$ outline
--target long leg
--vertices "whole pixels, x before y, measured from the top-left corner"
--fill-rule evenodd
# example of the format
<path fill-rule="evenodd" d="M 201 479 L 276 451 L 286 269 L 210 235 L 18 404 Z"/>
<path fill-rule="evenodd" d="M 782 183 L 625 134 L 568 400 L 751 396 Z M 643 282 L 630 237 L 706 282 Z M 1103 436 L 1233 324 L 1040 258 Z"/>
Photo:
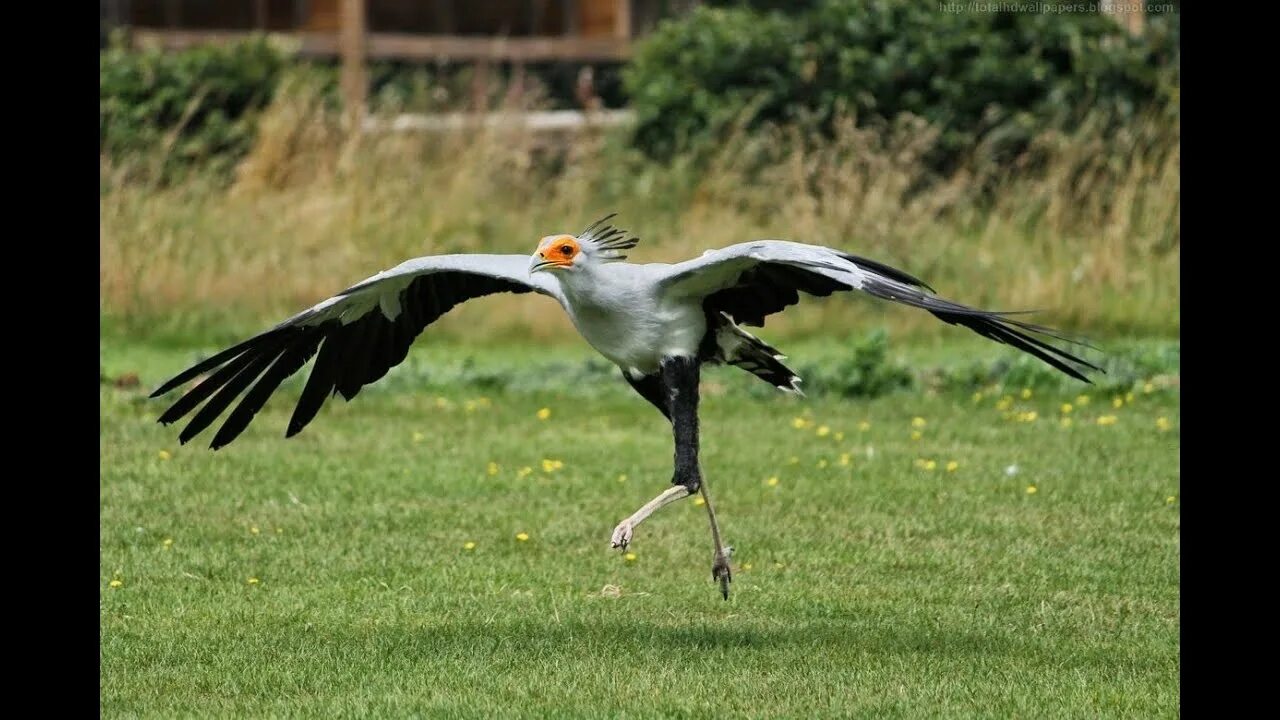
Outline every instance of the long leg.
<path fill-rule="evenodd" d="M 625 549 L 632 539 L 635 527 L 659 509 L 671 503 L 701 491 L 707 507 L 715 551 L 712 573 L 714 579 L 720 583 L 722 594 L 727 601 L 729 584 L 731 577 L 728 553 L 722 543 L 713 505 L 702 478 L 698 458 L 698 419 L 697 414 L 700 368 L 697 360 L 689 357 L 673 357 L 663 360 L 659 376 L 666 395 L 666 414 L 672 423 L 675 446 L 673 486 L 656 497 L 618 525 L 613 534 L 612 547 Z M 653 402 L 654 387 L 650 386 L 644 395 Z"/>
<path fill-rule="evenodd" d="M 698 411 L 700 366 L 696 358 L 674 357 L 664 360 L 661 366 L 661 374 L 670 394 L 670 405 L 675 443 L 675 473 L 673 483 L 689 488 L 689 493 L 701 491 L 707 508 L 714 548 L 712 576 L 719 583 L 723 597 L 727 601 L 731 579 L 729 555 L 722 542 L 718 524 L 706 483 L 702 477 L 698 458 L 699 444 Z"/>

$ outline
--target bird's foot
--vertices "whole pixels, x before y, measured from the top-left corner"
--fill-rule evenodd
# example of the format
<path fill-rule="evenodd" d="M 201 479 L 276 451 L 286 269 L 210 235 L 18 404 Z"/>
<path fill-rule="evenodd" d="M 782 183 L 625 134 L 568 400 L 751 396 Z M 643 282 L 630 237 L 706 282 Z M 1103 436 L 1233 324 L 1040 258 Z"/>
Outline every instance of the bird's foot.
<path fill-rule="evenodd" d="M 714 558 L 712 570 L 713 579 L 719 583 L 722 596 L 727 602 L 729 595 L 729 585 L 732 580 L 729 560 L 733 551 L 733 547 L 728 547 L 722 552 L 717 552 Z"/>
<path fill-rule="evenodd" d="M 634 528 L 630 520 L 624 520 L 614 530 L 611 540 L 611 547 L 625 551 L 633 538 Z"/>

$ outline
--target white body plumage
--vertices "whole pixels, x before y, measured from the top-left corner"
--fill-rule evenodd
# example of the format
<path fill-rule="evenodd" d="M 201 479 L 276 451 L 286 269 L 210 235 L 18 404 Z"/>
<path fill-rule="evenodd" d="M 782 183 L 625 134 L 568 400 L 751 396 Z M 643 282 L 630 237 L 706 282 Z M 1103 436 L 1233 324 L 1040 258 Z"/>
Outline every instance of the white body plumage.
<path fill-rule="evenodd" d="M 668 273 L 670 266 L 665 264 L 641 265 L 613 263 L 560 275 L 559 280 L 566 312 L 583 338 L 595 349 L 632 376 L 654 374 L 664 356 L 695 356 L 706 330 L 705 313 L 697 299 L 673 294 L 654 293 L 656 281 Z"/>

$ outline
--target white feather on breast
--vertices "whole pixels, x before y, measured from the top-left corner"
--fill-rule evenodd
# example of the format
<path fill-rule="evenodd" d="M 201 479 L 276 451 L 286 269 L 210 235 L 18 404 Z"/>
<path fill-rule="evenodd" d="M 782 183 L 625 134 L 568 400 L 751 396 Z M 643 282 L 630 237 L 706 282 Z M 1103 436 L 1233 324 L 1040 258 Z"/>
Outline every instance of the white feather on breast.
<path fill-rule="evenodd" d="M 656 286 L 640 266 L 617 263 L 605 266 L 588 276 L 567 277 L 562 280 L 567 312 L 575 326 L 590 345 L 607 358 L 624 369 L 649 374 L 657 372 L 662 357 L 695 355 L 705 331 L 705 318 L 700 304 L 686 300 L 667 300 L 655 294 Z"/>

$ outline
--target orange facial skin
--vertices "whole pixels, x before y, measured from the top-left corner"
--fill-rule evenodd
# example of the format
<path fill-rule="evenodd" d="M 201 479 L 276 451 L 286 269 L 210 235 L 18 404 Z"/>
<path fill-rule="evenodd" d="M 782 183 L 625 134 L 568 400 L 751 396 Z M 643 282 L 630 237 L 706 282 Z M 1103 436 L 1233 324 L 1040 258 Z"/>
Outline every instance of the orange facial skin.
<path fill-rule="evenodd" d="M 553 264 L 558 267 L 572 267 L 574 258 L 580 253 L 580 247 L 576 239 L 569 235 L 562 235 L 551 239 L 540 248 L 537 254 L 544 261 Z"/>

